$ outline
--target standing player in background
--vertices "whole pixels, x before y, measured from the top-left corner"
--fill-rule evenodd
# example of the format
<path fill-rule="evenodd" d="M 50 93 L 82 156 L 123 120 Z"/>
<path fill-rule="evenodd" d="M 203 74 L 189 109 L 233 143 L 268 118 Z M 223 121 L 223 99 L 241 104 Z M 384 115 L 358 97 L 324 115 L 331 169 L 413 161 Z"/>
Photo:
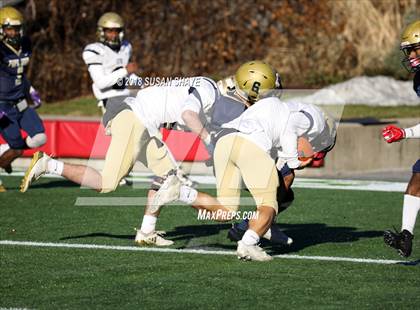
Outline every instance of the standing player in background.
<path fill-rule="evenodd" d="M 11 164 L 15 159 L 22 155 L 24 149 L 40 147 L 45 144 L 46 138 L 43 125 L 41 120 L 34 109 L 42 105 L 38 92 L 32 87 L 25 74 L 25 71 L 31 55 L 31 47 L 29 39 L 23 36 L 23 18 L 20 12 L 12 7 L 5 7 L 0 9 L 0 133 L 7 144 L 0 144 L 0 167 L 11 173 Z M 21 134 L 21 128 L 29 135 L 24 139 Z M 32 100 L 32 107 L 29 106 L 27 99 Z M 0 181 L 0 191 L 4 189 Z"/>
<path fill-rule="evenodd" d="M 126 97 L 130 95 L 130 90 L 126 88 L 129 80 L 133 81 L 135 85 L 140 86 L 141 79 L 135 73 L 138 69 L 136 62 L 131 62 L 132 51 L 132 47 L 130 43 L 124 39 L 124 22 L 119 14 L 112 12 L 107 12 L 100 17 L 97 23 L 97 36 L 98 42 L 88 44 L 84 49 L 82 56 L 84 61 L 88 67 L 89 73 L 93 82 L 92 87 L 93 92 L 104 115 L 104 125 L 110 120 L 110 114 L 106 112 L 107 108 L 113 110 L 122 108 L 120 104 Z M 127 183 L 123 178 L 121 184 Z"/>
<path fill-rule="evenodd" d="M 130 43 L 124 39 L 124 21 L 119 15 L 113 12 L 109 12 L 102 15 L 99 19 L 97 25 L 97 36 L 98 42 L 89 44 L 85 47 L 82 55 L 84 61 L 88 67 L 88 70 L 93 82 L 92 87 L 93 92 L 104 115 L 108 107 L 112 109 L 113 102 L 120 102 L 130 95 L 130 91 L 126 87 L 128 78 L 135 79 L 139 78 L 134 74 L 138 69 L 136 62 L 131 62 L 130 59 L 132 55 L 132 47 Z"/>
<path fill-rule="evenodd" d="M 384 240 L 386 244 L 396 249 L 401 256 L 408 257 L 411 255 L 413 234 L 417 216 L 420 209 L 420 159 L 412 166 L 412 176 L 408 184 L 404 197 L 402 217 L 402 228 L 400 233 L 394 232 L 388 230 L 384 232 Z M 415 73 L 413 86 L 416 93 L 420 98 L 420 19 L 406 27 L 402 35 L 401 44 L 401 50 L 405 53 L 404 65 L 409 71 Z M 382 134 L 387 143 L 392 143 L 403 139 L 414 138 L 420 138 L 420 123 L 413 127 L 404 129 L 391 125 L 384 128 Z"/>

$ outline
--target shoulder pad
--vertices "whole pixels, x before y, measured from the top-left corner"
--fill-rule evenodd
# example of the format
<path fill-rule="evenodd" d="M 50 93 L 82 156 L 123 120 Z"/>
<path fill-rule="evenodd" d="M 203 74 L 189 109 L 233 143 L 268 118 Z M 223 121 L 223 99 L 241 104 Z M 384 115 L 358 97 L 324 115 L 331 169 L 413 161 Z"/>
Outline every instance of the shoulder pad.
<path fill-rule="evenodd" d="M 87 45 L 83 51 L 82 56 L 84 61 L 87 65 L 98 64 L 102 64 L 102 60 L 104 52 L 104 51 L 103 47 L 101 43 L 95 43 Z"/>
<path fill-rule="evenodd" d="M 104 45 L 101 43 L 97 42 L 95 43 L 89 44 L 84 48 L 83 53 L 88 52 L 98 55 L 103 55 L 105 51 L 104 50 Z"/>
<path fill-rule="evenodd" d="M 121 46 L 123 46 L 130 47 L 131 49 L 131 45 L 129 41 L 125 40 L 123 40 L 121 44 Z"/>
<path fill-rule="evenodd" d="M 222 95 L 228 95 L 235 90 L 235 84 L 234 77 L 232 76 L 230 76 L 226 78 L 218 81 L 217 84 L 217 86 Z"/>

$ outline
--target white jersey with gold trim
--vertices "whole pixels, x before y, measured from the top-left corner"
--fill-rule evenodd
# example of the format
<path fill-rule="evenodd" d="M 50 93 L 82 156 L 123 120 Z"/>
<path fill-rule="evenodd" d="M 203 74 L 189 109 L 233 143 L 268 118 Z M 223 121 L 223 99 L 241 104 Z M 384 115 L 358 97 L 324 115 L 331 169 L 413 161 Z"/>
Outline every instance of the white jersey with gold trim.
<path fill-rule="evenodd" d="M 209 78 L 201 77 L 192 77 L 172 81 L 163 86 L 153 86 L 140 90 L 135 98 L 130 97 L 125 100 L 132 110 L 146 127 L 150 135 L 154 136 L 159 135 L 159 128 L 162 123 L 172 123 L 176 122 L 181 125 L 185 125 L 182 117 L 182 113 L 187 110 L 195 112 L 198 114 L 203 113 L 208 113 L 219 95 L 215 82 Z"/>
<path fill-rule="evenodd" d="M 119 51 L 117 52 L 105 45 L 98 42 L 87 45 L 84 50 L 82 56 L 84 61 L 88 67 L 88 70 L 93 81 L 92 88 L 95 97 L 99 100 L 120 96 L 127 96 L 130 94 L 128 89 L 126 89 L 122 79 L 129 75 L 125 67 L 129 63 L 132 52 L 132 48 L 130 43 L 126 41 L 123 41 Z"/>

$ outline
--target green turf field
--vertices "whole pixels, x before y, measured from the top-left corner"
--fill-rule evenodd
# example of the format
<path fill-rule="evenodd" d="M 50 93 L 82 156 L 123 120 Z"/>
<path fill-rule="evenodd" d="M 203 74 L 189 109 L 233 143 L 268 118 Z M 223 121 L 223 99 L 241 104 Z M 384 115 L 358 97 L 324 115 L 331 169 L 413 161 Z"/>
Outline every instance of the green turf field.
<path fill-rule="evenodd" d="M 383 244 L 382 230 L 400 225 L 402 193 L 340 190 L 296 189 L 295 204 L 278 218 L 284 229 L 295 241 L 292 247 L 273 248 L 268 244 L 264 245 L 270 254 L 293 254 L 305 257 L 315 256 L 314 260 L 288 258 L 277 258 L 267 263 L 238 261 L 234 255 L 190 254 L 181 251 L 197 249 L 221 251 L 234 251 L 236 247 L 225 236 L 230 225 L 207 221 L 197 221 L 195 212 L 187 206 L 168 206 L 163 210 L 158 226 L 176 244 L 170 248 L 181 250 L 177 252 L 132 251 L 135 227 L 140 223 L 143 206 L 74 206 L 78 197 L 136 197 L 144 195 L 144 191 L 127 186 L 121 187 L 113 194 L 100 195 L 58 179 L 45 178 L 36 183 L 24 194 L 18 193 L 19 178 L 0 176 L 9 191 L 0 194 L 0 242 L 5 240 L 99 245 L 108 246 L 102 249 L 42 247 L 0 244 L 0 308 L 61 309 L 237 309 L 417 309 L 420 303 L 420 240 L 415 238 L 413 255 L 410 260 L 400 258 L 394 251 Z M 404 260 L 407 264 L 384 264 L 380 263 L 324 261 L 315 257 L 368 258 L 374 260 Z M 109 246 L 125 246 L 130 248 L 113 248 Z"/>

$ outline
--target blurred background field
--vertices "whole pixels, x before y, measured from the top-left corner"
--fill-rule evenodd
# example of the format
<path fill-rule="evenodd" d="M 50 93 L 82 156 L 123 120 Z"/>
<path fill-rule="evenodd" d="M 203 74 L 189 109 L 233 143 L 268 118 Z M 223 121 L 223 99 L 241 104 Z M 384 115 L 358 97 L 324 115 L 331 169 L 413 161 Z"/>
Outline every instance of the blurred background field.
<path fill-rule="evenodd" d="M 133 43 L 134 59 L 139 63 L 141 76 L 181 76 L 204 75 L 220 78 L 233 73 L 240 63 L 253 59 L 264 59 L 273 64 L 283 76 L 285 87 L 297 87 L 316 88 L 345 80 L 358 75 L 385 75 L 405 80 L 411 77 L 400 65 L 401 54 L 398 49 L 400 32 L 405 25 L 419 17 L 420 2 L 413 0 L 368 0 L 346 1 L 323 0 L 315 1 L 226 1 L 222 0 L 206 1 L 103 1 L 99 0 L 83 1 L 31 0 L 27 1 L 13 1 L 24 13 L 26 21 L 26 30 L 33 42 L 33 55 L 29 69 L 30 78 L 41 93 L 45 102 L 55 102 L 91 94 L 91 82 L 81 54 L 85 45 L 95 41 L 96 22 L 100 15 L 107 11 L 118 11 L 126 21 L 126 37 Z"/>
<path fill-rule="evenodd" d="M 385 118 L 412 118 L 420 116 L 420 105 L 414 106 L 401 106 L 389 107 L 379 106 L 357 105 L 346 105 L 343 110 L 342 119 L 372 117 L 384 119 Z M 60 101 L 42 106 L 38 111 L 41 115 L 52 116 L 58 115 L 75 116 L 73 117 L 82 116 L 101 117 L 101 112 L 97 105 L 96 98 L 87 96 L 88 97 L 83 97 Z"/>

